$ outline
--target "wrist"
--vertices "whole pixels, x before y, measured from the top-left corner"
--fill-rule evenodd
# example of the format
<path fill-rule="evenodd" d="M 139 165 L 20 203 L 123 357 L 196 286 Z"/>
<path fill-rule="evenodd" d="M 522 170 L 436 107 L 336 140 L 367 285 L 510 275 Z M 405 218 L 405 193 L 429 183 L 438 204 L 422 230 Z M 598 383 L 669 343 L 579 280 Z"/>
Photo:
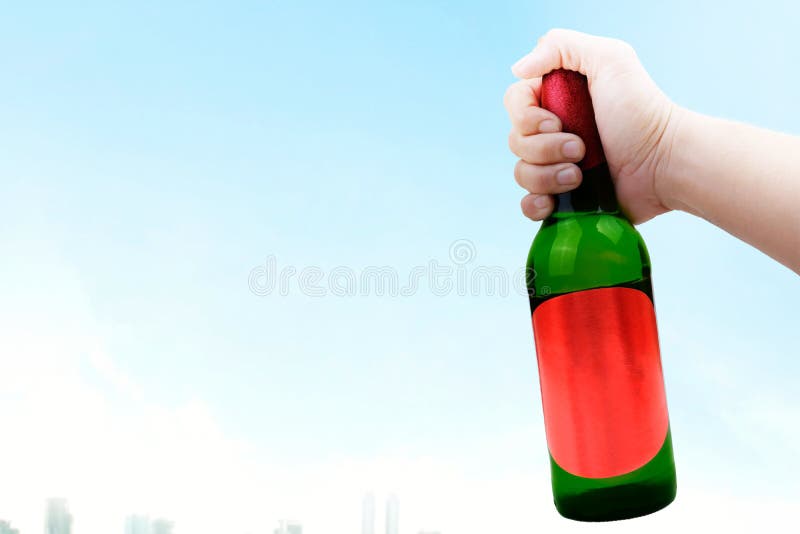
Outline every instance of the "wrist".
<path fill-rule="evenodd" d="M 670 102 L 667 114 L 666 125 L 657 149 L 657 163 L 654 176 L 654 191 L 661 204 L 669 210 L 690 211 L 683 194 L 682 178 L 689 174 L 686 164 L 687 159 L 681 156 L 686 155 L 687 143 L 687 133 L 696 127 L 691 124 L 697 119 L 689 110 Z"/>

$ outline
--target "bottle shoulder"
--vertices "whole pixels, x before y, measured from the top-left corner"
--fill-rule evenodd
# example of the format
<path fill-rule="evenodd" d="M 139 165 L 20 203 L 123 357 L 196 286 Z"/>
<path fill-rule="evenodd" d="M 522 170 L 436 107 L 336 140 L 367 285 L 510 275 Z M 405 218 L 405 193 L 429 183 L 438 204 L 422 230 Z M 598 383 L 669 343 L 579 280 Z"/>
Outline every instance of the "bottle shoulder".
<path fill-rule="evenodd" d="M 551 218 L 543 222 L 532 244 L 528 258 L 528 269 L 533 270 L 538 283 L 545 283 L 557 293 L 630 282 L 650 277 L 650 261 L 646 246 L 640 234 L 630 222 L 620 215 L 605 213 L 589 213 L 560 218 Z"/>

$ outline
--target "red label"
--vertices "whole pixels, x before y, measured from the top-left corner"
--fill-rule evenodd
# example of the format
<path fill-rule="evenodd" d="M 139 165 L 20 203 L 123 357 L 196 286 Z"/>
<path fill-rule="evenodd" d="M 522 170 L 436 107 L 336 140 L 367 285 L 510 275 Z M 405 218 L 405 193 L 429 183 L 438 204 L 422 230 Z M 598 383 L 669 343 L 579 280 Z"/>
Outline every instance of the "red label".
<path fill-rule="evenodd" d="M 668 417 L 654 310 L 651 301 L 643 292 L 628 288 L 601 288 L 562 295 L 544 302 L 535 309 L 533 321 L 548 447 L 553 458 L 560 467 L 574 475 L 590 478 L 603 478 L 625 474 L 643 466 L 657 454 L 666 438 Z"/>

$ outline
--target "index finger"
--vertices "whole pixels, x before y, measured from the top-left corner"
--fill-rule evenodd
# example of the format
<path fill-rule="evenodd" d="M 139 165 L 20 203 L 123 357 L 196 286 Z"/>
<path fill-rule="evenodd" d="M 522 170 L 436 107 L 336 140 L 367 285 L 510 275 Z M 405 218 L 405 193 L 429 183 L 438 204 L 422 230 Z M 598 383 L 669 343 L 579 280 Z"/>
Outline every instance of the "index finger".
<path fill-rule="evenodd" d="M 559 131 L 561 127 L 561 121 L 556 115 L 544 109 L 539 106 L 541 91 L 541 78 L 518 80 L 509 87 L 504 97 L 504 104 L 508 112 L 513 127 L 523 135 L 531 135 L 537 133 Z M 543 121 L 549 121 L 547 130 L 541 126 Z"/>
<path fill-rule="evenodd" d="M 510 85 L 504 96 L 504 104 L 512 120 L 514 120 L 514 113 L 523 110 L 528 107 L 538 107 L 542 80 L 540 76 L 539 78 L 525 79 L 519 80 Z"/>

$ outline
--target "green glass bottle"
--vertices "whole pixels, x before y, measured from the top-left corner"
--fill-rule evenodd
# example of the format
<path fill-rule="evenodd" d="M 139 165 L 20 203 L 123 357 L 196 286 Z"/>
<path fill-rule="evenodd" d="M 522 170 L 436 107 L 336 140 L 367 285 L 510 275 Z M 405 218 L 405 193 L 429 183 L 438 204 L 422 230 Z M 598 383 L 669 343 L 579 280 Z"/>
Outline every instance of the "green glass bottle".
<path fill-rule="evenodd" d="M 586 78 L 577 72 L 557 70 L 543 77 L 541 105 L 561 118 L 564 130 L 581 136 L 587 148 L 580 165 L 584 176 L 581 185 L 573 191 L 557 195 L 553 213 L 542 224 L 531 246 L 527 264 L 527 279 L 540 380 L 555 506 L 562 516 L 585 521 L 606 521 L 640 516 L 657 511 L 675 500 L 676 478 L 653 302 L 648 251 L 639 233 L 620 211 L 596 126 Z"/>

